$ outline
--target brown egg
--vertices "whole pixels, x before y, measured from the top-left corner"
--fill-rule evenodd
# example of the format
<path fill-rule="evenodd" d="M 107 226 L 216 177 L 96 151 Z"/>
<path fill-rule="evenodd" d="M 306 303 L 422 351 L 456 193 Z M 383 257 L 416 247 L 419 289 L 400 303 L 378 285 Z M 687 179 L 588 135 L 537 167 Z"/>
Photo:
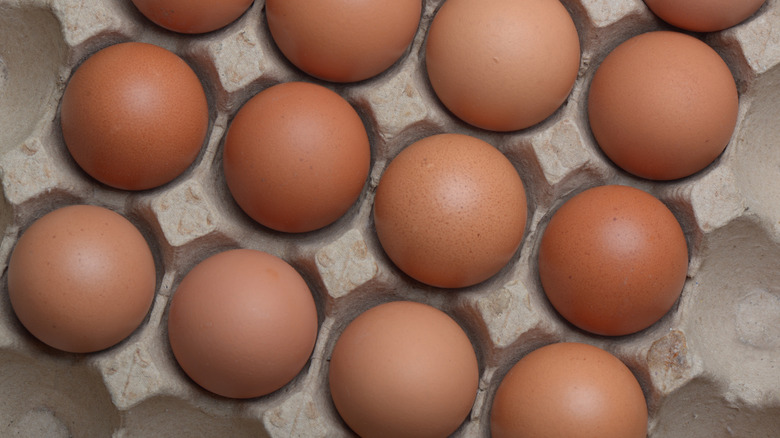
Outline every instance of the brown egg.
<path fill-rule="evenodd" d="M 231 193 L 238 204 L 247 214 L 262 225 L 283 232 L 307 232 L 326 226 L 341 217 L 358 199 L 367 178 L 370 165 L 370 147 L 367 134 L 359 116 L 349 103 L 333 91 L 318 85 L 300 82 L 278 84 L 263 91 L 248 101 L 236 115 L 227 133 L 224 148 L 223 161 L 225 176 Z"/>
<path fill-rule="evenodd" d="M 253 0 L 131 0 L 141 13 L 157 25 L 176 32 L 192 34 L 210 32 L 226 26 L 242 15 L 252 4 Z"/>
<path fill-rule="evenodd" d="M 156 187 L 173 180 L 187 169 L 197 157 L 206 137 L 209 118 L 206 97 L 198 78 L 186 62 L 168 50 L 146 43 L 128 42 L 110 46 L 92 55 L 78 68 L 69 81 L 61 102 L 61 122 L 63 137 L 70 153 L 81 168 L 100 182 L 119 189 L 140 190 Z"/>
<path fill-rule="evenodd" d="M 69 352 L 84 353 L 97 351 L 113 346 L 127 337 L 142 323 L 151 305 L 156 290 L 156 272 L 154 260 L 148 244 L 136 227 L 121 215 L 105 208 L 86 205 L 75 205 L 61 208 L 46 214 L 31 225 L 19 239 L 10 259 L 8 270 L 8 290 L 11 303 L 19 320 L 36 338 L 55 348 Z"/>
<path fill-rule="evenodd" d="M 268 394 L 286 385 L 302 370 L 313 350 L 318 330 L 318 319 L 314 300 L 306 283 L 294 268 L 275 256 L 257 250 L 237 249 L 219 253 L 206 259 L 191 270 L 178 286 L 171 301 L 168 318 L 168 336 L 174 356 L 186 374 L 202 387 L 216 394 L 233 398 L 251 398 Z"/>
<path fill-rule="evenodd" d="M 362 437 L 445 437 L 454 432 L 466 418 L 476 398 L 479 376 L 477 359 L 469 339 L 458 324 L 442 311 L 421 303 L 401 301 L 383 304 L 370 309 L 351 322 L 337 340 L 330 360 L 329 379 L 330 392 L 338 412 L 352 430 Z"/>
<path fill-rule="evenodd" d="M 592 188 L 575 196 L 563 204 L 555 213 L 544 231 L 539 252 L 539 274 L 544 291 L 555 309 L 568 321 L 585 330 L 598 334 L 615 336 L 633 333 L 648 327 L 667 313 L 680 295 L 687 275 L 688 255 L 685 236 L 675 217 L 664 204 L 650 194 L 631 187 L 612 185 Z"/>
<path fill-rule="evenodd" d="M 738 1 L 728 0 L 645 0 L 646 5 L 657 15 L 668 23 L 687 30 L 699 32 L 710 32 L 722 30 L 740 23 L 753 15 L 767 0 L 742 0 Z"/>
<path fill-rule="evenodd" d="M 414 38 L 421 16 L 422 0 L 363 0 L 359 1 L 339 0 L 266 0 L 266 13 L 269 29 L 274 40 L 281 51 L 293 64 L 308 74 L 321 79 L 338 82 L 354 82 L 372 77 L 386 70 L 401 57 Z"/>
<path fill-rule="evenodd" d="M 522 358 L 503 379 L 494 397 L 490 420 L 492 437 L 534 438 L 538 437 L 555 438 L 645 438 L 647 434 L 647 406 L 641 387 L 632 373 L 618 358 L 599 348 L 582 343 L 558 343 L 539 348 Z"/>
<path fill-rule="evenodd" d="M 671 180 L 685 177 L 700 171 L 715 160 L 727 146 L 736 124 L 738 109 L 738 96 L 735 82 L 727 65 L 714 50 L 696 38 L 678 32 L 658 31 L 639 35 L 624 42 L 608 55 L 598 68 L 591 83 L 588 100 L 588 117 L 593 134 L 601 149 L 616 165 L 637 176 L 657 180 Z"/>
<path fill-rule="evenodd" d="M 442 5 L 432 22 L 427 39 L 425 58 L 428 76 L 438 98 L 456 116 L 468 123 L 481 128 L 498 131 L 518 130 L 537 124 L 551 115 L 568 97 L 577 76 L 580 60 L 580 47 L 577 31 L 570 15 L 558 0 L 448 0 Z"/>
<path fill-rule="evenodd" d="M 521 243 L 526 223 L 527 211 L 525 191 L 520 177 L 511 162 L 498 150 L 482 140 L 461 134 L 440 134 L 425 138 L 407 147 L 387 167 L 377 187 L 374 208 L 374 221 L 378 237 L 383 248 L 392 261 L 405 273 L 421 282 L 438 287 L 457 288 L 476 284 L 494 275 L 509 262 Z"/>

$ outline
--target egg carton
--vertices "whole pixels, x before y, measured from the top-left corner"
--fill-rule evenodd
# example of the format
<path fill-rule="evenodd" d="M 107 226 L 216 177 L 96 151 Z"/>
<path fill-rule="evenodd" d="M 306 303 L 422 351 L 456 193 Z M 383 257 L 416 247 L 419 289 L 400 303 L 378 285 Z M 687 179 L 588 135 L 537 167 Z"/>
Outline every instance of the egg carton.
<path fill-rule="evenodd" d="M 330 400 L 327 381 L 328 359 L 340 332 L 355 316 L 379 303 L 401 299 L 425 302 L 447 312 L 463 327 L 476 348 L 481 378 L 474 408 L 454 436 L 464 437 L 488 436 L 491 401 L 501 379 L 518 359 L 542 345 L 562 341 L 584 342 L 606 349 L 622 360 L 638 378 L 648 403 L 650 437 L 780 437 L 780 169 L 780 0 L 768 0 L 754 16 L 736 27 L 699 36 L 722 56 L 734 74 L 740 95 L 738 124 L 730 144 L 714 163 L 693 176 L 672 182 L 653 182 L 633 177 L 614 166 L 598 149 L 586 121 L 586 92 L 597 66 L 612 49 L 633 35 L 670 27 L 656 18 L 641 0 L 564 0 L 581 37 L 581 69 L 567 102 L 544 122 L 519 132 L 497 133 L 472 128 L 454 117 L 438 102 L 424 71 L 424 42 L 431 20 L 443 0 L 424 0 L 420 27 L 408 51 L 389 70 L 370 80 L 349 84 L 326 83 L 309 77 L 292 66 L 275 46 L 266 25 L 263 0 L 256 0 L 248 11 L 228 27 L 203 35 L 181 35 L 154 26 L 126 0 L 0 0 L 0 166 L 3 196 L 0 218 L 4 231 L 0 252 L 3 273 L 18 236 L 36 219 L 59 206 L 80 203 L 102 205 L 124 214 L 145 234 L 156 256 L 159 283 L 153 306 L 140 328 L 113 348 L 90 354 L 73 354 L 56 351 L 33 338 L 17 320 L 9 303 L 5 274 L 0 307 L 0 437 L 185 437 L 208 436 L 330 437 L 353 436 Z M 401 273 L 383 252 L 374 231 L 371 212 L 377 181 L 392 158 L 413 141 L 442 132 L 464 133 L 483 139 L 501 150 L 518 169 L 528 193 L 529 221 L 522 246 L 504 269 L 481 284 L 456 291 L 424 286 Z M 617 337 L 594 336 L 575 328 L 560 317 L 546 299 L 536 271 L 540 237 L 552 213 L 569 197 L 595 185 L 627 184 L 652 193 L 670 207 L 685 231 L 690 253 L 688 277 L 680 299 L 663 319 L 639 333 Z M 234 247 L 260 249 L 285 259 L 303 275 L 315 296 L 319 314 L 319 335 L 311 360 L 291 383 L 270 395 L 248 400 L 223 399 L 200 388 L 177 367 L 166 334 L 168 304 L 184 274 L 207 256 Z M 266 229 L 249 219 L 231 199 L 221 167 L 221 151 L 227 127 L 241 105 L 258 92 L 274 84 L 294 80 L 317 82 L 337 91 L 355 107 L 366 124 L 372 151 L 371 175 L 359 199 L 343 218 L 324 229 L 302 234 L 283 234 Z M 144 41 L 164 47 L 184 58 L 201 78 L 210 104 L 209 137 L 195 163 L 172 183 L 144 192 L 120 191 L 95 182 L 78 167 L 65 148 L 59 124 L 59 102 L 72 71 L 93 52 L 122 41 Z"/>

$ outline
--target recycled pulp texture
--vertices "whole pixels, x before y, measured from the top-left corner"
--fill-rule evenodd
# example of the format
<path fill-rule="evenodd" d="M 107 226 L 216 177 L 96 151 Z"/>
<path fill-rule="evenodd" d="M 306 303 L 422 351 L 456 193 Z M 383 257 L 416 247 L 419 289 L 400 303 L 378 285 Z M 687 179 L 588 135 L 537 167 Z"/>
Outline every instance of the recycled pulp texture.
<path fill-rule="evenodd" d="M 528 130 L 505 134 L 475 130 L 452 117 L 436 99 L 424 73 L 424 38 L 440 0 L 425 0 L 422 21 L 413 43 L 402 59 L 378 77 L 355 84 L 327 84 L 356 107 L 367 126 L 372 146 L 372 172 L 358 202 L 335 224 L 312 233 L 290 236 L 263 229 L 245 216 L 230 198 L 220 166 L 225 129 L 241 105 L 260 90 L 282 81 L 311 80 L 282 58 L 269 36 L 261 0 L 230 27 L 206 35 L 184 36 L 154 26 L 126 1 L 0 0 L 0 163 L 3 197 L 0 217 L 4 231 L 0 254 L 3 269 L 19 235 L 37 218 L 59 206 L 77 203 L 101 204 L 126 215 L 152 241 L 159 273 L 157 296 L 147 319 L 129 338 L 112 348 L 89 356 L 56 352 L 32 338 L 14 316 L 5 292 L 0 300 L 0 435 L 61 437 L 232 436 L 351 436 L 327 394 L 327 365 L 336 337 L 355 316 L 378 303 L 398 299 L 418 300 L 444 310 L 460 323 L 476 347 L 482 377 L 475 405 L 456 436 L 488 436 L 490 403 L 502 377 L 519 358 L 535 348 L 557 341 L 581 341 L 605 348 L 626 363 L 639 380 L 649 405 L 648 434 L 652 437 L 771 437 L 780 429 L 780 211 L 778 106 L 780 101 L 780 0 L 769 0 L 751 19 L 734 28 L 701 36 L 728 62 L 740 91 L 739 121 L 731 144 L 715 163 L 691 178 L 656 184 L 629 176 L 608 162 L 594 142 L 585 119 L 587 87 L 599 62 L 620 42 L 645 31 L 670 28 L 654 17 L 641 0 L 566 0 L 583 44 L 580 74 L 569 98 L 553 116 Z M 401 274 L 383 253 L 373 229 L 371 211 L 375 187 L 388 162 L 412 141 L 441 132 L 466 133 L 488 141 L 504 153 L 523 176 L 529 198 L 529 220 L 523 246 L 497 276 L 481 284 L 456 292 L 426 287 Z M 628 184 L 651 192 L 671 208 L 687 234 L 691 263 L 681 299 L 661 321 L 638 334 L 616 338 L 592 336 L 575 329 L 554 313 L 539 284 L 536 266 L 539 239 L 551 214 L 567 199 L 586 188 L 609 183 Z M 283 389 L 263 398 L 239 401 L 216 397 L 194 385 L 174 362 L 165 331 L 169 299 L 184 275 L 199 261 L 216 252 L 233 247 L 259 248 L 288 260 L 304 277 L 313 291 L 320 314 L 319 335 L 312 358 L 298 377 Z M 69 157 L 60 135 L 58 105 L 70 73 L 89 55 L 108 45 L 129 40 L 155 43 L 176 52 L 192 66 L 205 85 L 210 105 L 209 138 L 195 164 L 177 180 L 155 190 L 135 193 L 111 189 L 93 182 Z"/>

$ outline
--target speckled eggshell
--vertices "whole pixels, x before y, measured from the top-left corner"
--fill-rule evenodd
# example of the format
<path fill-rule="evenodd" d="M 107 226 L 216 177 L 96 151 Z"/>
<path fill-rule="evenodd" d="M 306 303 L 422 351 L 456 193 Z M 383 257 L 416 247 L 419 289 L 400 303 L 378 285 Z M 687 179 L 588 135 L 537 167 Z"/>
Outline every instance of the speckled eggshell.
<path fill-rule="evenodd" d="M 142 14 L 159 26 L 176 32 L 192 34 L 210 32 L 226 26 L 241 16 L 252 4 L 254 0 L 131 0 Z"/>
<path fill-rule="evenodd" d="M 767 0 L 742 0 L 738 1 L 728 0 L 645 0 L 646 5 L 660 18 L 670 24 L 687 30 L 699 32 L 710 32 L 719 31 L 738 24 L 750 17 L 764 4 Z"/>
<path fill-rule="evenodd" d="M 490 420 L 492 438 L 571 438 L 646 438 L 647 432 L 648 410 L 642 390 L 633 374 L 618 358 L 599 348 L 581 343 L 559 343 L 545 346 L 531 352 L 514 365 L 503 379 L 494 397 Z"/>
<path fill-rule="evenodd" d="M 641 34 L 622 43 L 607 56 L 598 68 L 591 82 L 588 99 L 588 116 L 591 129 L 600 148 L 616 165 L 637 176 L 655 180 L 673 180 L 691 175 L 705 168 L 721 154 L 729 142 L 736 124 L 738 112 L 738 93 L 734 79 L 726 63 L 711 47 L 696 38 L 682 33 L 667 31 L 657 31 Z"/>
<path fill-rule="evenodd" d="M 438 134 L 418 141 L 406 147 L 390 164 L 382 176 L 377 188 L 374 207 L 374 222 L 380 243 L 391 260 L 405 273 L 421 282 L 438 287 L 457 288 L 476 284 L 492 276 L 508 263 L 520 245 L 526 224 L 527 208 L 523 183 L 517 171 L 509 160 L 493 146 L 477 138 L 460 134 Z"/>
<path fill-rule="evenodd" d="M 307 232 L 329 225 L 346 213 L 359 197 L 369 173 L 371 153 L 368 136 L 359 115 L 347 101 L 332 90 L 319 85 L 302 82 L 289 82 L 270 87 L 250 99 L 240 110 L 230 125 L 224 145 L 223 164 L 227 184 L 234 199 L 247 214 L 262 225 L 283 232 Z"/>
<path fill-rule="evenodd" d="M 156 286 L 156 270 L 153 255 L 145 239 L 136 227 L 123 216 L 106 208 L 88 205 L 74 205 L 57 209 L 41 217 L 24 232 L 14 249 L 8 267 L 8 292 L 14 312 L 21 322 L 36 338 L 53 347 L 67 352 L 88 353 L 109 348 L 129 336 L 145 319 L 154 297 Z"/>
<path fill-rule="evenodd" d="M 296 66 L 308 74 L 321 79 L 337 82 L 353 82 L 370 78 L 386 70 L 402 56 L 414 38 L 421 16 L 422 0 L 397 0 L 393 1 L 377 0 L 320 0 L 316 1 L 300 0 L 267 0 L 265 5 L 268 27 L 275 42 L 283 54 Z"/>
<path fill-rule="evenodd" d="M 209 120 L 207 99 L 200 81 L 188 64 L 172 52 L 155 45 L 136 42 L 126 42 L 107 47 L 90 56 L 75 72 L 68 83 L 61 102 L 61 127 L 66 146 L 79 166 L 98 181 L 116 188 L 128 190 L 142 190 L 156 187 L 171 181 L 185 171 L 197 157 L 206 137 Z"/>
<path fill-rule="evenodd" d="M 199 263 L 185 276 L 173 295 L 168 316 L 168 336 L 174 356 L 186 374 L 202 387 L 214 393 L 231 398 L 250 398 L 266 395 L 286 385 L 302 370 L 312 353 L 317 336 L 318 318 L 315 303 L 307 284 L 296 270 L 282 259 L 261 251 L 246 249 L 235 249 L 216 254 Z"/>
<path fill-rule="evenodd" d="M 649 327 L 667 313 L 680 295 L 687 275 L 688 254 L 685 236 L 676 218 L 662 202 L 646 192 L 628 186 L 610 185 L 588 189 L 565 202 L 553 215 L 543 234 L 538 256 L 539 274 L 544 291 L 553 306 L 567 320 L 576 326 L 593 333 L 614 336 L 630 334 Z"/>
<path fill-rule="evenodd" d="M 471 409 L 477 394 L 479 379 L 478 362 L 470 340 L 460 326 L 445 313 L 429 305 L 406 301 L 399 301 L 382 304 L 367 310 L 350 323 L 337 340 L 329 364 L 329 385 L 332 398 L 339 413 L 352 430 L 362 437 L 446 437 L 453 433 L 466 418 Z"/>
<path fill-rule="evenodd" d="M 566 8 L 557 0 L 484 0 L 448 0 L 441 6 L 431 24 L 426 43 L 425 61 L 431 85 L 444 106 L 465 122 L 484 129 L 499 131 L 511 131 L 530 127 L 549 117 L 567 98 L 577 77 L 580 63 L 580 45 L 576 27 Z"/>

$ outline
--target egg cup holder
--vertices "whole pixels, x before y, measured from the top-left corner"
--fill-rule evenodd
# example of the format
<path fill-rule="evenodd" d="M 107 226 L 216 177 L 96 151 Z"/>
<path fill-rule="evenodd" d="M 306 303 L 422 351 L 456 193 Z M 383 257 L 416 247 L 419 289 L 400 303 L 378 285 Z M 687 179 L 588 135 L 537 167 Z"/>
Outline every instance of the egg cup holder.
<path fill-rule="evenodd" d="M 0 297 L 0 436 L 75 437 L 223 436 L 318 437 L 353 436 L 329 399 L 327 376 L 329 355 L 341 330 L 360 313 L 377 304 L 402 298 L 428 303 L 450 314 L 465 330 L 475 347 L 480 367 L 480 387 L 472 412 L 454 436 L 489 436 L 490 403 L 501 379 L 519 358 L 544 344 L 573 340 L 599 346 L 619 357 L 639 379 L 649 407 L 649 437 L 770 437 L 780 431 L 780 45 L 780 0 L 770 0 L 749 20 L 728 30 L 699 35 L 724 58 L 734 75 L 740 95 L 738 124 L 730 144 L 714 163 L 694 176 L 671 182 L 649 182 L 620 171 L 600 151 L 589 131 L 586 106 L 587 90 L 596 67 L 613 48 L 630 37 L 650 30 L 669 29 L 640 1 L 564 0 L 579 32 L 582 50 L 580 74 L 568 99 L 554 115 L 536 126 L 509 134 L 475 129 L 456 119 L 439 103 L 425 75 L 424 41 L 430 23 L 442 0 L 424 0 L 422 21 L 411 47 L 395 65 L 375 78 L 352 84 L 330 84 L 308 77 L 285 60 L 269 36 L 261 0 L 227 28 L 194 37 L 166 31 L 147 20 L 126 0 L 0 0 L 0 170 L 2 186 L 0 262 L 4 292 Z M 444 132 L 469 134 L 491 143 L 511 159 L 527 187 L 529 214 L 524 243 L 506 267 L 490 280 L 461 290 L 445 290 L 422 285 L 398 271 L 383 252 L 374 231 L 371 210 L 379 177 L 392 158 L 414 140 Z M 690 253 L 689 275 L 680 299 L 663 319 L 639 333 L 613 338 L 592 335 L 575 328 L 558 315 L 546 299 L 537 274 L 537 254 L 542 231 L 557 207 L 577 193 L 601 184 L 626 184 L 648 191 L 668 205 L 685 230 Z M 313 356 L 292 383 L 267 396 L 246 400 L 223 399 L 196 386 L 176 364 L 165 332 L 169 300 L 184 275 L 198 262 L 220 250 L 239 247 L 259 249 L 284 258 L 304 276 L 314 295 L 319 315 L 319 333 Z M 226 128 L 242 104 L 267 86 L 296 79 L 323 84 L 345 97 L 358 111 L 368 130 L 372 151 L 371 173 L 359 199 L 346 215 L 327 228 L 303 234 L 282 234 L 257 225 L 236 206 L 225 184 L 220 160 Z M 125 215 L 144 233 L 155 255 L 158 271 L 157 294 L 146 320 L 131 336 L 112 348 L 87 355 L 59 352 L 34 339 L 17 320 L 8 300 L 6 270 L 11 251 L 22 232 L 36 219 L 57 207 L 77 203 L 102 205 Z M 71 72 L 93 52 L 122 41 L 144 41 L 165 47 L 185 59 L 203 82 L 210 105 L 209 135 L 197 160 L 182 176 L 159 188 L 138 192 L 118 191 L 93 180 L 77 166 L 64 145 L 59 123 L 59 102 Z"/>

